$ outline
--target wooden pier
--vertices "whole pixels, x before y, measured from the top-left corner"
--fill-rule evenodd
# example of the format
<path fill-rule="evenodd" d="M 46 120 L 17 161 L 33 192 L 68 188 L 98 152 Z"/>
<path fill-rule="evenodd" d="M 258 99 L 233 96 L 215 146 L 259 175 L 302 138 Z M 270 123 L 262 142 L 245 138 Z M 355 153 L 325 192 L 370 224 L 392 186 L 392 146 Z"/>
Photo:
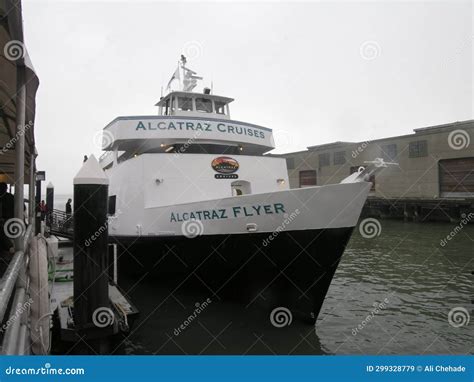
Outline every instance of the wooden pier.
<path fill-rule="evenodd" d="M 449 199 L 445 198 L 441 199 L 425 199 L 409 198 L 392 199 L 369 197 L 366 202 L 362 214 L 362 218 L 371 217 L 382 219 L 396 219 L 417 222 L 450 222 L 455 223 L 464 219 L 473 225 L 474 221 L 474 199 Z"/>
<path fill-rule="evenodd" d="M 73 315 L 74 305 L 74 290 L 73 286 L 74 276 L 74 259 L 72 243 L 70 242 L 58 246 L 58 249 L 52 255 L 50 259 L 49 282 L 51 293 L 51 311 L 54 311 L 53 329 L 52 348 L 53 353 L 63 354 L 66 353 L 71 354 L 86 353 L 95 347 L 94 341 L 90 341 L 86 336 L 78 337 L 78 333 L 75 328 Z M 102 321 L 98 321 L 99 326 L 97 330 L 110 327 L 112 332 L 128 332 L 134 320 L 138 316 L 138 311 L 127 299 L 123 294 L 117 284 L 111 280 L 108 284 L 108 296 L 110 303 L 110 311 L 114 314 L 110 316 L 102 315 Z M 58 240 L 54 236 L 52 240 Z M 100 320 L 99 315 L 97 319 Z"/>

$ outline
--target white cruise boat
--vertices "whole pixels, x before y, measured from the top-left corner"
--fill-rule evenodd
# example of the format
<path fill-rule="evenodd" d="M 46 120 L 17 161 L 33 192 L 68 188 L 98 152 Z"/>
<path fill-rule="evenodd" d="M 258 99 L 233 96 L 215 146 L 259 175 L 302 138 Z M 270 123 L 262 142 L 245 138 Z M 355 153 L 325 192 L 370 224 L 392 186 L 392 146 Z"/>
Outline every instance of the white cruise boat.
<path fill-rule="evenodd" d="M 360 215 L 371 185 L 365 180 L 372 170 L 367 169 L 352 175 L 340 184 L 293 189 L 289 189 L 286 159 L 264 155 L 275 148 L 271 129 L 231 118 L 230 109 L 232 98 L 216 95 L 206 88 L 201 92 L 193 92 L 200 77 L 186 66 L 186 60 L 183 56 L 170 82 L 179 83 L 179 90 L 168 92 L 156 105 L 159 109 L 158 115 L 117 117 L 103 129 L 103 148 L 106 152 L 100 161 L 110 180 L 109 193 L 109 238 L 119 244 L 121 269 L 135 268 L 142 272 L 156 271 L 164 281 L 171 278 L 177 287 L 193 278 L 214 296 L 225 296 L 229 292 L 243 299 L 247 305 L 261 298 L 311 319 L 316 319 L 337 266 Z"/>

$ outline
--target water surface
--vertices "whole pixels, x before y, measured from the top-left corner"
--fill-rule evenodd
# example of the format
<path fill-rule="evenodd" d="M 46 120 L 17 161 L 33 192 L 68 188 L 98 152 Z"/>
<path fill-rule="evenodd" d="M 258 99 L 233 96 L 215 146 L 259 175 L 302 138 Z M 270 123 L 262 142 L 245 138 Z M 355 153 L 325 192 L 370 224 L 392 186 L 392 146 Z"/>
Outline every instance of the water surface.
<path fill-rule="evenodd" d="M 381 234 L 373 238 L 364 238 L 356 229 L 333 280 L 316 326 L 309 325 L 295 318 L 289 326 L 277 328 L 270 323 L 267 301 L 262 300 L 248 307 L 232 302 L 220 300 L 214 296 L 189 288 L 170 295 L 160 286 L 160 280 L 146 277 L 125 279 L 121 285 L 142 312 L 130 335 L 115 346 L 114 352 L 118 354 L 472 354 L 474 341 L 473 305 L 474 293 L 473 287 L 474 225 L 465 226 L 444 247 L 439 243 L 456 228 L 456 224 L 408 223 L 397 221 L 381 221 Z M 187 323 L 184 330 L 177 330 L 197 310 L 196 318 Z M 451 323 L 448 317 L 450 311 L 459 312 Z M 468 318 L 472 321 L 467 325 L 454 327 Z M 464 316 L 462 309 L 466 309 L 471 317 Z M 209 297 L 212 302 L 202 305 Z"/>

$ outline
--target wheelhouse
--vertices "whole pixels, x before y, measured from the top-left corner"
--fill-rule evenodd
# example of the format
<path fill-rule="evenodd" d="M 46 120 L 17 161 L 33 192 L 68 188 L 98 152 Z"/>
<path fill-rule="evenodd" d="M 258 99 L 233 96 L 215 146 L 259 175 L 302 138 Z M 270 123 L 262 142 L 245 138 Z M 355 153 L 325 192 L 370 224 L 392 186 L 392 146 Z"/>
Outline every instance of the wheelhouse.
<path fill-rule="evenodd" d="M 223 119 L 230 119 L 230 115 L 229 104 L 234 100 L 231 98 L 210 94 L 210 89 L 205 88 L 203 93 L 188 92 L 182 91 L 174 91 L 161 98 L 159 102 L 154 106 L 158 106 L 159 110 L 158 114 L 161 116 L 183 116 L 206 117 L 211 117 Z"/>
<path fill-rule="evenodd" d="M 186 58 L 182 55 L 176 69 L 170 80 L 166 89 L 169 92 L 154 105 L 158 107 L 158 115 L 152 116 L 140 116 L 118 117 L 104 128 L 103 143 L 103 150 L 107 152 L 100 158 L 102 168 L 107 169 L 143 154 L 197 154 L 220 155 L 243 155 L 260 156 L 274 148 L 274 142 L 271 129 L 231 119 L 229 104 L 235 99 L 213 94 L 210 88 L 204 87 L 202 91 L 198 92 L 193 91 L 201 77 L 195 72 L 186 66 Z M 172 85 L 177 83 L 179 87 L 172 89 Z M 241 191 L 246 189 L 239 185 Z"/>

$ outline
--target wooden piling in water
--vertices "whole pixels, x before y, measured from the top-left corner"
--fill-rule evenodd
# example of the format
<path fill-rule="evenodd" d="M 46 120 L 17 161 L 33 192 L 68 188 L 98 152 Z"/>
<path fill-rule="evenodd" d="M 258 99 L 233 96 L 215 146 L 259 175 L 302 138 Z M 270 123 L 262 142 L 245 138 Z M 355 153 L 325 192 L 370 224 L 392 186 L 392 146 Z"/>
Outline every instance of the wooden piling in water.
<path fill-rule="evenodd" d="M 49 227 L 51 226 L 52 214 L 54 207 L 54 185 L 50 182 L 49 182 L 46 189 L 46 204 L 47 210 L 46 223 Z"/>
<path fill-rule="evenodd" d="M 107 221 L 108 179 L 94 156 L 90 156 L 74 179 L 74 204 L 75 208 L 74 217 L 74 322 L 77 331 L 85 333 L 100 332 L 105 334 L 103 330 L 107 325 L 102 325 L 109 320 L 111 325 L 113 321 L 110 308 L 108 293 L 107 255 L 108 230 Z"/>

